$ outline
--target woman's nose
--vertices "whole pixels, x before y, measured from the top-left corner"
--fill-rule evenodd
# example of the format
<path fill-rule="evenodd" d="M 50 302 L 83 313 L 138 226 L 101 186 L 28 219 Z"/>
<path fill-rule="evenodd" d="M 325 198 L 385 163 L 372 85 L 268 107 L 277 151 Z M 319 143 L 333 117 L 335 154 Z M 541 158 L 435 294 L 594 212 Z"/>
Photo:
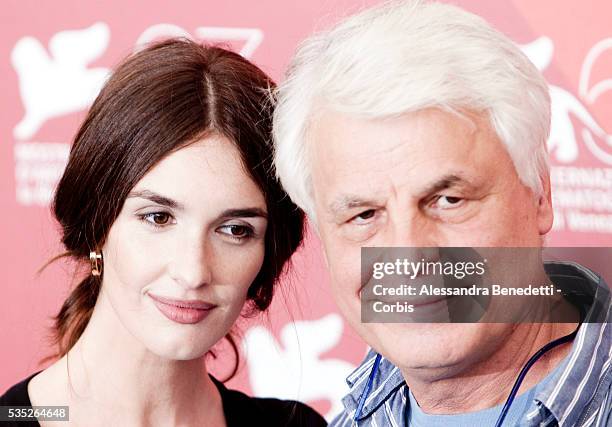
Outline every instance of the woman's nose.
<path fill-rule="evenodd" d="M 173 279 L 183 287 L 192 289 L 200 287 L 210 283 L 212 278 L 212 272 L 211 265 L 213 256 L 212 249 L 205 239 L 190 239 L 180 243 L 176 248 L 172 258 L 170 269 L 170 274 Z"/>

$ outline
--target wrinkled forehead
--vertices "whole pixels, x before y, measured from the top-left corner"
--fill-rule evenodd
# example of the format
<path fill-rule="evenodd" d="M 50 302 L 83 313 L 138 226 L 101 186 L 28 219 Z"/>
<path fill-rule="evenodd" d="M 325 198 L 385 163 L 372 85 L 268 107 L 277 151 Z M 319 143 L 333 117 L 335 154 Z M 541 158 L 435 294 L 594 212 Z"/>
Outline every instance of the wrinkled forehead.
<path fill-rule="evenodd" d="M 410 186 L 417 186 L 424 178 L 440 174 L 454 174 L 459 175 L 463 172 L 508 160 L 508 154 L 483 115 L 449 112 L 433 108 L 390 118 L 367 118 L 332 112 L 321 114 L 311 124 L 307 137 L 314 192 L 320 196 L 343 187 L 345 191 L 358 188 L 374 190 L 385 181 L 401 182 Z"/>
<path fill-rule="evenodd" d="M 306 137 L 310 163 L 314 170 L 332 170 L 339 173 L 343 166 L 353 170 L 369 171 L 380 170 L 399 163 L 406 167 L 422 163 L 428 160 L 455 159 L 459 165 L 466 160 L 465 153 L 474 151 L 476 147 L 481 149 L 488 148 L 481 154 L 493 156 L 499 155 L 497 148 L 504 148 L 489 124 L 487 119 L 474 113 L 448 112 L 433 108 L 386 118 L 369 118 L 330 111 L 319 113 L 311 122 Z"/>
<path fill-rule="evenodd" d="M 462 109 L 432 108 L 386 117 L 372 117 L 346 113 L 322 107 L 310 117 L 305 134 L 308 156 L 313 164 L 317 161 L 342 159 L 355 155 L 369 156 L 375 153 L 398 149 L 402 146 L 408 146 L 413 150 L 418 150 L 422 153 L 433 153 L 440 147 L 427 144 L 423 145 L 423 136 L 447 140 L 451 143 L 457 140 L 468 141 L 476 135 L 498 140 L 486 113 L 478 113 Z"/>

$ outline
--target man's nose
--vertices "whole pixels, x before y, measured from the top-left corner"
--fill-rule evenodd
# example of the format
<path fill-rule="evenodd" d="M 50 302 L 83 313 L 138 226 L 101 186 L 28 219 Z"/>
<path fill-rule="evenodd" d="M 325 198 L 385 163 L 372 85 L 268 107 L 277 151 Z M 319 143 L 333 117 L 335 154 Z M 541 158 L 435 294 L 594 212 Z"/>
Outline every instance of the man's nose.
<path fill-rule="evenodd" d="M 393 221 L 393 225 L 390 229 L 391 236 L 389 236 L 390 246 L 414 248 L 421 248 L 438 247 L 437 237 L 437 233 L 434 226 L 426 219 L 420 218 L 416 215 L 397 215 L 397 220 Z"/>
<path fill-rule="evenodd" d="M 172 257 L 172 261 L 170 267 L 170 276 L 181 286 L 188 289 L 194 289 L 205 285 L 211 283 L 212 277 L 212 265 L 214 261 L 213 247 L 206 239 L 196 236 L 191 236 L 182 241 L 178 244 Z"/>

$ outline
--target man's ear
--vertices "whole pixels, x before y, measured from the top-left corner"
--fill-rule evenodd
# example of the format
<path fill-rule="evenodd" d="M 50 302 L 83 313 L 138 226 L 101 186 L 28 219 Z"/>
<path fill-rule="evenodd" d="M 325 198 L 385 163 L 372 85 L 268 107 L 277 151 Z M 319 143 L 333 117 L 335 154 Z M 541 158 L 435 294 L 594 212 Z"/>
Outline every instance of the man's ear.
<path fill-rule="evenodd" d="M 322 249 L 320 249 L 323 255 L 323 257 L 325 264 L 326 269 L 329 270 L 329 263 L 327 255 L 322 243 L 321 241 L 320 248 Z"/>
<path fill-rule="evenodd" d="M 318 242 L 321 253 L 327 269 L 329 269 L 329 264 L 328 260 L 320 234 L 316 220 L 311 217 L 312 216 L 307 216 L 307 234 L 313 232 L 317 242 Z"/>
<path fill-rule="evenodd" d="M 554 218 L 554 213 L 552 203 L 550 176 L 547 172 L 545 175 L 540 178 L 542 185 L 542 194 L 538 197 L 537 218 L 539 233 L 542 236 L 548 233 L 552 227 Z"/>

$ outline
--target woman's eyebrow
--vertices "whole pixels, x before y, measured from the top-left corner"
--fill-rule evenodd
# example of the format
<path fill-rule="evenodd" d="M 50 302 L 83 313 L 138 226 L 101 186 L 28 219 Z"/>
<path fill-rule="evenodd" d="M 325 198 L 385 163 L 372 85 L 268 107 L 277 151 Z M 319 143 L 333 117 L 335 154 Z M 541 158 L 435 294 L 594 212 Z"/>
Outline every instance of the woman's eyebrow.
<path fill-rule="evenodd" d="M 228 209 L 224 211 L 219 215 L 219 219 L 242 218 L 246 218 L 261 217 L 265 219 L 268 217 L 267 212 L 257 207 L 247 207 L 249 208 Z"/>
<path fill-rule="evenodd" d="M 168 207 L 173 209 L 180 210 L 184 209 L 183 205 L 176 201 L 168 197 L 159 194 L 149 190 L 143 190 L 131 191 L 127 198 L 142 198 L 153 202 L 160 205 Z"/>

